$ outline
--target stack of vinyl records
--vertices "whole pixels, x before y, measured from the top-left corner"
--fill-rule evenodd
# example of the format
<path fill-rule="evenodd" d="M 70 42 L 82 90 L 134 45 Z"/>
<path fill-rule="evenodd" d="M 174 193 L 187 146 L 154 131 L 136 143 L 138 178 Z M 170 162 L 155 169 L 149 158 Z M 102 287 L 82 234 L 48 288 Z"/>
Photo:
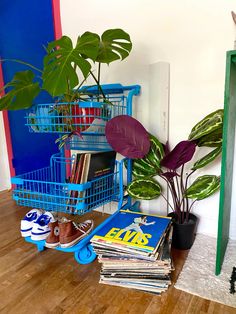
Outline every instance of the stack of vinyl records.
<path fill-rule="evenodd" d="M 171 282 L 170 275 L 173 268 L 172 258 L 170 253 L 172 233 L 171 219 L 167 217 L 163 217 L 128 211 L 121 210 L 104 224 L 98 232 L 91 240 L 92 247 L 98 256 L 98 260 L 102 265 L 100 276 L 100 283 L 129 288 L 160 294 L 168 289 Z"/>

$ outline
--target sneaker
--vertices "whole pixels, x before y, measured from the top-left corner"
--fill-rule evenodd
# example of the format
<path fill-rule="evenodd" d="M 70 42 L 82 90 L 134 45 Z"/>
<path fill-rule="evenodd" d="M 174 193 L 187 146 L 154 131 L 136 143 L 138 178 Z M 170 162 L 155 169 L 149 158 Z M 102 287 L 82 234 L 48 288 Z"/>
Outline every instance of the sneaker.
<path fill-rule="evenodd" d="M 46 247 L 50 248 L 54 248 L 58 246 L 60 244 L 59 239 L 59 228 L 58 221 L 53 221 L 55 222 L 50 222 L 48 225 L 50 232 L 46 239 L 45 244 Z"/>
<path fill-rule="evenodd" d="M 70 220 L 65 220 L 67 221 L 61 222 L 59 223 L 60 235 L 59 234 L 60 241 L 60 245 L 62 248 L 66 248 L 70 247 L 74 245 L 84 238 L 84 237 L 90 233 L 93 228 L 93 221 L 91 220 L 87 220 L 84 222 L 77 225 L 76 223 Z"/>
<path fill-rule="evenodd" d="M 31 239 L 36 241 L 45 240 L 49 234 L 50 233 L 50 229 L 48 225 L 50 222 L 54 222 L 56 220 L 51 212 L 46 212 L 43 214 L 34 222 L 31 233 Z"/>
<path fill-rule="evenodd" d="M 29 211 L 21 221 L 21 233 L 22 237 L 26 237 L 31 236 L 31 231 L 34 223 L 43 213 L 44 212 L 38 209 L 33 209 Z"/>

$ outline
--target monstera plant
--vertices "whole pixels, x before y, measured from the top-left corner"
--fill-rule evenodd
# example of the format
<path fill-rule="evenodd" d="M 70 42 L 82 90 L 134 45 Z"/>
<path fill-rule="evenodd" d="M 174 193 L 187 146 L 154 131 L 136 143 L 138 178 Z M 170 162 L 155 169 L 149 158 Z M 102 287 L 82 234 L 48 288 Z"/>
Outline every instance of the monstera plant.
<path fill-rule="evenodd" d="M 68 36 L 63 36 L 59 39 L 49 43 L 46 48 L 46 54 L 43 61 L 43 68 L 40 69 L 26 62 L 18 60 L 4 60 L 18 62 L 32 69 L 16 73 L 11 82 L 8 83 L 2 88 L 8 91 L 0 100 L 0 110 L 15 110 L 28 108 L 32 106 L 37 95 L 42 91 L 47 91 L 53 97 L 60 98 L 61 100 L 70 102 L 79 98 L 83 99 L 83 94 L 87 95 L 85 90 L 81 91 L 81 87 L 89 76 L 92 76 L 96 85 L 100 88 L 102 96 L 105 97 L 102 92 L 100 84 L 101 68 L 102 64 L 109 64 L 114 61 L 125 59 L 129 54 L 132 48 L 132 44 L 129 35 L 121 29 L 108 29 L 100 37 L 97 33 L 86 32 L 77 38 L 78 39 L 74 47 L 72 41 Z M 96 70 L 91 67 L 96 63 L 98 64 L 96 76 L 94 72 Z"/>
<path fill-rule="evenodd" d="M 133 159 L 132 166 L 133 181 L 128 185 L 127 191 L 129 195 L 135 199 L 148 200 L 156 198 L 160 196 L 164 197 L 175 214 L 176 221 L 181 224 L 185 224 L 189 219 L 189 214 L 195 202 L 206 198 L 210 196 L 218 190 L 220 186 L 220 176 L 205 174 L 198 177 L 190 184 L 190 178 L 199 169 L 201 169 L 213 161 L 221 154 L 222 146 L 223 110 L 220 109 L 208 115 L 193 127 L 187 140 L 182 141 L 175 146 L 172 150 L 169 150 L 168 145 L 164 145 L 153 135 L 149 134 L 150 145 L 149 149 L 141 143 L 146 143 L 147 134 L 137 135 L 136 132 L 138 121 L 134 122 L 132 129 L 131 117 L 119 116 L 109 121 L 106 127 L 106 133 L 108 141 L 113 148 L 124 156 Z M 203 157 L 196 161 L 190 166 L 189 163 L 192 159 L 196 151 L 202 149 L 202 147 L 209 147 L 213 149 Z M 171 201 L 167 200 L 163 194 L 161 185 L 158 181 L 158 177 L 162 178 L 167 184 L 170 192 Z M 186 173 L 186 163 L 189 168 Z M 139 157 L 143 152 L 143 158 Z"/>
<path fill-rule="evenodd" d="M 30 108 L 36 101 L 36 97 L 42 92 L 49 92 L 55 103 L 55 108 L 59 115 L 67 116 L 71 110 L 71 103 L 75 101 L 86 101 L 91 94 L 88 87 L 84 87 L 85 82 L 90 75 L 93 78 L 95 87 L 97 85 L 96 100 L 105 103 L 110 103 L 107 99 L 100 85 L 102 64 L 109 64 L 117 60 L 124 60 L 129 54 L 132 48 L 130 37 L 123 29 L 107 29 L 100 37 L 97 33 L 86 32 L 77 38 L 78 39 L 74 47 L 72 41 L 68 36 L 63 36 L 59 39 L 49 43 L 46 48 L 46 53 L 42 63 L 44 68 L 40 69 L 26 62 L 18 60 L 9 60 L 18 62 L 24 65 L 30 69 L 16 73 L 11 82 L 7 83 L 3 88 L 7 93 L 0 99 L 0 110 L 14 110 Z M 63 120 L 67 122 L 67 129 L 77 134 L 79 130 L 74 130 L 71 118 Z M 58 101 L 64 105 L 57 106 Z"/>

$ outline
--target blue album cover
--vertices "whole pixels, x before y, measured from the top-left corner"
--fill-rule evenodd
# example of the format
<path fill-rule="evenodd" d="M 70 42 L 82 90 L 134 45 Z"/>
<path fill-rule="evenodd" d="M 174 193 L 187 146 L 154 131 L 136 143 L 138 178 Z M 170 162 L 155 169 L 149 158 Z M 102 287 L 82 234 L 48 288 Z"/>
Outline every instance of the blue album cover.
<path fill-rule="evenodd" d="M 121 210 L 119 213 L 99 230 L 98 231 L 91 240 L 91 242 L 98 242 L 115 243 L 127 247 L 134 248 L 146 251 L 151 252 L 155 249 L 169 225 L 172 218 L 159 216 L 150 215 L 143 213 L 139 213 L 128 211 Z"/>

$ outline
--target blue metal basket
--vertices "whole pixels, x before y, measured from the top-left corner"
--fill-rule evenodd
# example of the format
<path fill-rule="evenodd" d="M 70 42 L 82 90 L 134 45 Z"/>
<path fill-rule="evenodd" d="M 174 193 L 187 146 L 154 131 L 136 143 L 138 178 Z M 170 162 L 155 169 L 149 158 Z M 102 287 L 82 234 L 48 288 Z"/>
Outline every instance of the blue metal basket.
<path fill-rule="evenodd" d="M 39 104 L 32 108 L 31 112 L 26 117 L 26 124 L 31 132 L 68 134 L 74 131 L 78 131 L 81 133 L 82 137 L 74 135 L 68 139 L 66 145 L 68 149 L 90 150 L 97 151 L 102 151 L 111 150 L 111 148 L 107 142 L 105 135 L 105 127 L 107 122 L 114 117 L 121 115 L 132 115 L 132 99 L 134 95 L 138 95 L 140 91 L 140 86 L 136 85 L 128 86 L 123 86 L 120 84 L 110 84 L 106 85 L 102 85 L 102 90 L 106 97 L 106 101 L 98 102 L 98 97 L 99 91 L 97 87 L 90 87 L 85 90 L 90 94 L 83 101 L 68 103 L 59 102 L 46 104 Z"/>
<path fill-rule="evenodd" d="M 55 154 L 51 158 L 50 166 L 17 176 L 12 178 L 12 184 L 14 185 L 13 194 L 13 198 L 17 203 L 19 205 L 37 208 L 52 211 L 77 214 L 81 215 L 92 210 L 93 209 L 111 201 L 116 201 L 120 202 L 119 208 L 123 201 L 123 175 L 122 171 L 123 165 L 123 161 L 120 162 L 116 161 L 114 173 L 100 177 L 92 181 L 81 184 L 68 183 L 71 175 L 73 161 L 74 157 L 70 158 L 63 157 L 59 154 Z"/>

